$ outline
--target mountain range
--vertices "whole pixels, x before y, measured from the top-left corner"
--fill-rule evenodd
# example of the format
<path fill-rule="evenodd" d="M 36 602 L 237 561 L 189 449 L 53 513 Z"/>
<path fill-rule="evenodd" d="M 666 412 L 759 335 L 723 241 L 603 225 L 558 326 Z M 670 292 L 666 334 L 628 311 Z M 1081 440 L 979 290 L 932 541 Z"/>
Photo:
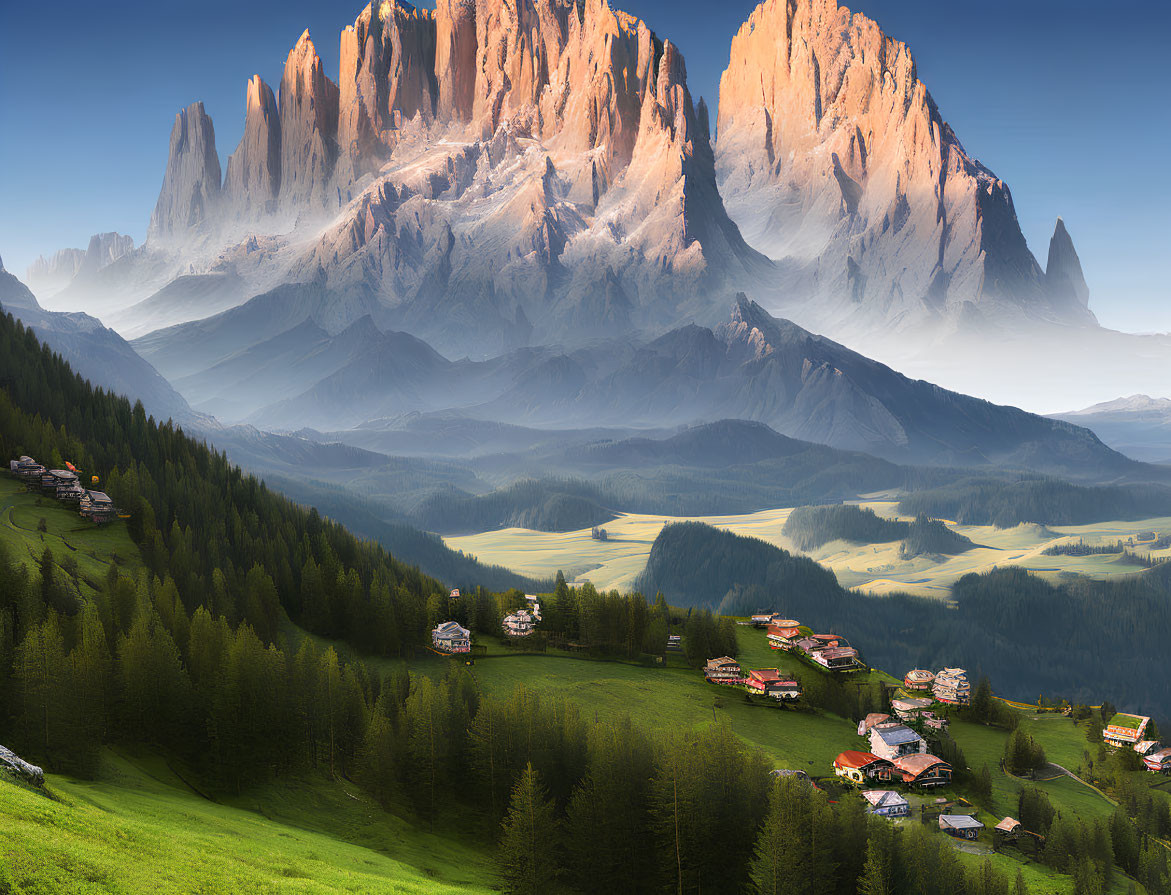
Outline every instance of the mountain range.
<path fill-rule="evenodd" d="M 908 47 L 832 0 L 764 0 L 732 41 L 713 135 L 706 103 L 691 101 L 682 54 L 643 22 L 598 0 L 441 0 L 433 11 L 387 0 L 366 7 L 341 34 L 337 80 L 330 78 L 307 30 L 295 41 L 275 89 L 255 75 L 246 84 L 244 135 L 222 169 L 212 120 L 198 100 L 175 115 L 165 173 L 143 246 L 112 233 L 37 263 L 27 276 L 52 294 L 54 306 L 82 305 L 134 338 L 133 346 L 198 412 L 271 430 L 365 431 L 416 414 L 523 428 L 662 429 L 735 417 L 765 423 L 782 434 L 901 462 L 1012 466 L 1082 475 L 1130 475 L 1134 467 L 1086 430 L 911 379 L 849 347 L 894 339 L 909 356 L 922 349 L 955 359 L 954 335 L 972 352 L 1019 329 L 1035 341 L 1039 363 L 1075 337 L 1101 343 L 1077 253 L 1059 218 L 1043 270 L 1025 245 L 1007 185 L 964 149 L 921 81 Z M 155 381 L 130 361 L 100 381 L 136 396 Z M 1116 334 L 1111 349 L 1142 360 L 1127 336 Z M 965 367 L 990 378 L 999 365 L 982 359 Z"/>

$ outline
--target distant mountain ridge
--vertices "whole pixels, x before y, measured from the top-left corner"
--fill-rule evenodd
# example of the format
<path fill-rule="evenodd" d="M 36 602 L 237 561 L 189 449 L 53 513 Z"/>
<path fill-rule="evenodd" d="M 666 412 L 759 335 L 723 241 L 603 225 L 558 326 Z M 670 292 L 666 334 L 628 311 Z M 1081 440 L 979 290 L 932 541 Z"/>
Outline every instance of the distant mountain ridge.
<path fill-rule="evenodd" d="M 837 343 L 770 315 L 741 295 L 724 323 L 712 329 L 689 324 L 647 343 L 614 341 L 572 350 L 523 349 L 489 361 L 449 361 L 412 336 L 381 332 L 371 317 L 330 337 L 308 316 L 265 342 L 243 348 L 241 321 L 254 313 L 253 302 L 213 319 L 175 328 L 135 343 L 147 358 L 158 363 L 204 401 L 247 397 L 250 381 L 261 382 L 270 366 L 304 389 L 252 412 L 249 419 L 270 428 L 338 430 L 397 413 L 459 411 L 477 419 L 527 426 L 577 427 L 588 425 L 658 428 L 733 418 L 763 422 L 783 435 L 898 461 L 962 466 L 1011 465 L 1056 472 L 1125 474 L 1137 467 L 1104 445 L 1086 429 L 954 393 L 904 376 Z M 200 359 L 200 348 L 211 333 L 223 334 Z M 311 371 L 322 377 L 311 383 L 295 377 Z M 318 357 L 333 359 L 326 367 L 312 367 Z"/>

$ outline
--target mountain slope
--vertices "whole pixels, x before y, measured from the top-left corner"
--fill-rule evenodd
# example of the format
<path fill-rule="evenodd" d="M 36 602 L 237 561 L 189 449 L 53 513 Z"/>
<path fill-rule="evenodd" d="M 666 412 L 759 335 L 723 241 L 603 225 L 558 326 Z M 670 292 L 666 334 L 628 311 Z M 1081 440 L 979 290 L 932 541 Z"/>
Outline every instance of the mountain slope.
<path fill-rule="evenodd" d="M 830 0 L 764 0 L 736 34 L 721 82 L 716 154 L 721 194 L 750 244 L 774 259 L 785 259 L 796 273 L 789 284 L 818 326 L 879 324 L 899 330 L 944 320 L 1020 318 L 1093 325 L 1075 252 L 1060 220 L 1050 255 L 1051 278 L 1037 264 L 1020 230 L 1008 185 L 966 151 L 919 77 L 908 46 L 884 34 L 877 23 Z"/>
<path fill-rule="evenodd" d="M 1150 397 L 1146 395 L 1134 395 L 1102 403 L 1080 410 L 1057 414 L 1052 417 L 1092 429 L 1103 441 L 1115 448 L 1139 459 L 1162 463 L 1171 462 L 1171 399 Z"/>
<path fill-rule="evenodd" d="M 42 340 L 69 362 L 74 369 L 96 386 L 143 402 L 148 412 L 161 419 L 192 420 L 195 416 L 182 396 L 116 332 L 103 326 L 98 320 L 83 313 L 48 312 L 42 309 L 31 291 L 0 265 L 0 306 L 35 331 Z"/>

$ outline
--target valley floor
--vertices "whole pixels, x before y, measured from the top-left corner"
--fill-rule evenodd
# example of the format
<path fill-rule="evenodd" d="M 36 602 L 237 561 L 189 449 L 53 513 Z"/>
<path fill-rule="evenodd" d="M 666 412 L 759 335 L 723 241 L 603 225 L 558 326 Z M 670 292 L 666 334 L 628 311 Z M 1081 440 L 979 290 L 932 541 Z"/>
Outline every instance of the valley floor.
<path fill-rule="evenodd" d="M 1111 521 L 1079 526 L 1042 526 L 1029 523 L 1004 530 L 989 526 L 946 524 L 978 545 L 975 549 L 951 557 L 921 556 L 907 561 L 899 558 L 899 541 L 864 546 L 837 540 L 807 554 L 834 571 L 842 585 L 876 595 L 898 591 L 947 599 L 951 585 L 963 575 L 988 571 L 996 567 L 1019 566 L 1048 578 L 1077 574 L 1100 578 L 1132 574 L 1142 569 L 1117 554 L 1085 556 L 1045 556 L 1042 551 L 1054 544 L 1082 539 L 1091 544 L 1113 543 L 1149 530 L 1171 534 L 1171 517 L 1132 521 Z M 606 524 L 607 541 L 593 540 L 590 528 L 561 534 L 512 528 L 444 539 L 447 545 L 488 563 L 502 565 L 531 577 L 550 578 L 560 569 L 571 579 L 592 581 L 600 589 L 630 590 L 641 572 L 660 529 L 673 522 L 698 521 L 745 536 L 755 537 L 797 554 L 801 552 L 782 532 L 792 508 L 782 508 L 741 515 L 682 517 L 625 514 Z M 897 500 L 877 499 L 860 502 L 880 515 L 897 518 Z M 1171 549 L 1152 552 L 1155 557 L 1171 556 Z"/>

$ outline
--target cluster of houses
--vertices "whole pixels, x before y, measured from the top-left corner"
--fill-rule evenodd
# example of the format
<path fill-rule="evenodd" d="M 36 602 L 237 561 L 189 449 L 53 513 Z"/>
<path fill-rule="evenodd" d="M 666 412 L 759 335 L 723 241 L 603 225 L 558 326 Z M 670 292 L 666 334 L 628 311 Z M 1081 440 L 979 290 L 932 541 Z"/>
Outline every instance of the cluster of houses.
<path fill-rule="evenodd" d="M 1150 717 L 1117 712 L 1103 729 L 1103 738 L 1106 743 L 1117 748 L 1129 747 L 1141 756 L 1145 768 L 1153 773 L 1171 774 L 1171 749 L 1156 740 L 1145 738 L 1151 721 Z"/>
<path fill-rule="evenodd" d="M 829 634 L 814 634 L 808 628 L 803 629 L 797 620 L 785 618 L 778 614 L 761 614 L 750 617 L 754 626 L 767 629 L 767 638 L 771 648 L 795 653 L 804 657 L 827 671 L 840 672 L 859 670 L 863 667 L 858 652 L 841 635 Z"/>
<path fill-rule="evenodd" d="M 85 488 L 81 483 L 79 471 L 71 463 L 66 463 L 67 469 L 48 469 L 30 456 L 25 455 L 10 461 L 10 472 L 14 477 L 23 481 L 31 489 L 37 489 L 64 503 L 77 505 L 81 516 L 95 523 L 109 522 L 117 517 L 117 511 L 111 499 L 103 492 Z"/>
<path fill-rule="evenodd" d="M 726 656 L 708 660 L 704 668 L 705 679 L 710 683 L 740 687 L 751 693 L 768 696 L 780 700 L 796 700 L 802 696 L 802 686 L 793 676 L 782 673 L 779 669 L 752 669 L 745 673 L 738 661 Z"/>
<path fill-rule="evenodd" d="M 923 669 L 913 669 L 904 676 L 904 687 L 909 693 L 932 693 L 934 701 L 950 705 L 965 706 L 971 703 L 971 685 L 965 669 L 957 668 L 945 668 L 936 673 Z"/>

